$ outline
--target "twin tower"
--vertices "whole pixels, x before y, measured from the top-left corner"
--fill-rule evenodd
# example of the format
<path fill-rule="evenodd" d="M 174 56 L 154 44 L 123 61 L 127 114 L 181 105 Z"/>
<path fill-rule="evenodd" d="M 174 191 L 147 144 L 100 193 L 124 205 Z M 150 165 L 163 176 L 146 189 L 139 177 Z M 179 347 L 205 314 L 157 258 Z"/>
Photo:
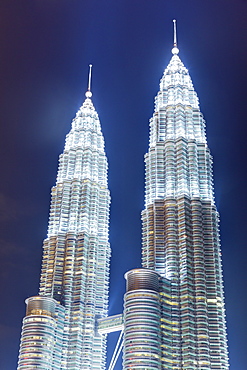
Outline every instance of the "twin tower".
<path fill-rule="evenodd" d="M 123 314 L 107 317 L 110 254 L 108 234 L 110 197 L 107 180 L 108 165 L 104 149 L 104 141 L 98 115 L 93 105 L 90 85 L 84 102 L 72 122 L 72 127 L 66 138 L 64 150 L 60 156 L 56 185 L 52 188 L 48 232 L 43 244 L 43 256 L 39 295 L 26 299 L 27 309 L 23 322 L 18 369 L 67 370 L 104 370 L 106 357 L 106 334 L 119 329 L 120 337 L 108 370 L 113 370 L 118 356 L 123 347 L 123 369 L 142 370 L 195 370 L 229 370 L 227 347 L 219 233 L 219 219 L 214 199 L 212 168 L 212 158 L 206 141 L 205 124 L 189 73 L 180 59 L 174 22 L 174 45 L 171 59 L 160 81 L 160 88 L 155 99 L 154 112 L 150 122 L 150 133 L 149 148 L 145 158 L 145 206 L 142 212 L 142 268 L 129 271 L 125 275 L 127 283 Z"/>

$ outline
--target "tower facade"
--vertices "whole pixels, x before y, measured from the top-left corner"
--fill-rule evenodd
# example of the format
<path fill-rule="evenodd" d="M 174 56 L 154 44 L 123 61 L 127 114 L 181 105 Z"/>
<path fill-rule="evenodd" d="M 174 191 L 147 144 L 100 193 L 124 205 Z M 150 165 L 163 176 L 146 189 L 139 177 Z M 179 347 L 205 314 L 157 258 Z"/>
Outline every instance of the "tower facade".
<path fill-rule="evenodd" d="M 148 152 L 145 156 L 145 207 L 142 213 L 143 232 L 142 241 L 142 267 L 156 271 L 160 276 L 161 336 L 161 369 L 228 369 L 228 361 L 222 276 L 219 230 L 219 218 L 214 199 L 212 167 L 212 157 L 207 144 L 204 119 L 199 107 L 198 98 L 187 70 L 179 57 L 175 30 L 173 55 L 160 81 L 160 88 L 155 100 L 154 114 L 150 120 L 150 135 Z"/>
<path fill-rule="evenodd" d="M 92 103 L 89 82 L 89 90 L 86 94 L 86 99 L 72 122 L 72 127 L 66 138 L 64 150 L 60 157 L 56 184 L 52 189 L 48 233 L 43 245 L 43 256 L 39 295 L 27 299 L 27 311 L 23 323 L 18 369 L 70 369 L 101 370 L 105 368 L 106 345 L 105 335 L 99 335 L 96 331 L 96 321 L 100 318 L 107 317 L 110 249 L 108 237 L 110 195 L 108 189 L 107 176 L 108 166 L 104 148 L 104 141 L 98 115 Z"/>

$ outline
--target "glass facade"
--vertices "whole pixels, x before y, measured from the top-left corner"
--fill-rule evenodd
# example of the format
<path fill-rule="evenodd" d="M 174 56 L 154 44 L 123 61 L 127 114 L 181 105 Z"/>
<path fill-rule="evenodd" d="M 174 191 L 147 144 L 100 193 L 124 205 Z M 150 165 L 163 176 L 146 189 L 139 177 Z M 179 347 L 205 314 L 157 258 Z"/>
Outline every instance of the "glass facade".
<path fill-rule="evenodd" d="M 178 55 L 178 50 L 175 44 L 172 57 L 160 81 L 160 88 L 155 100 L 154 114 L 150 121 L 150 134 L 149 149 L 145 157 L 145 208 L 142 213 L 143 234 L 142 239 L 142 264 L 144 268 L 151 269 L 160 274 L 161 326 L 162 369 L 202 369 L 213 370 L 228 369 L 228 360 L 222 275 L 219 230 L 219 217 L 215 204 L 213 191 L 212 158 L 206 141 L 205 122 L 200 111 L 198 99 L 188 72 Z"/>
<path fill-rule="evenodd" d="M 125 276 L 127 281 L 127 291 L 124 300 L 124 334 L 123 369 L 157 370 L 161 370 L 161 329 L 160 324 L 161 308 L 159 294 L 159 275 L 153 271 L 144 269 L 138 269 L 127 272 Z"/>
<path fill-rule="evenodd" d="M 58 331 L 59 325 L 57 325 L 55 311 L 57 302 L 53 299 L 39 296 L 27 298 L 26 303 L 27 305 L 26 316 L 23 321 L 21 344 L 19 360 L 19 367 L 25 369 L 33 369 L 37 368 L 50 369 L 59 369 L 59 358 L 61 355 L 61 335 L 59 338 Z M 56 356 L 54 354 L 56 348 Z"/>
<path fill-rule="evenodd" d="M 106 337 L 97 333 L 95 329 L 97 319 L 107 317 L 110 250 L 108 238 L 110 195 L 107 182 L 108 165 L 104 149 L 104 141 L 98 116 L 91 99 L 92 93 L 88 91 L 84 102 L 72 122 L 72 127 L 66 138 L 64 151 L 59 158 L 59 165 L 56 184 L 52 189 L 48 233 L 43 245 L 43 256 L 39 296 L 27 299 L 27 314 L 24 319 L 23 324 L 18 370 L 30 368 L 55 369 L 68 369 L 101 370 L 105 368 L 106 346 Z M 48 316 L 47 311 L 40 308 L 29 310 L 30 302 L 41 302 L 41 297 L 47 305 L 51 300 L 55 306 L 53 314 Z M 33 336 L 28 334 L 29 330 L 37 337 L 41 337 L 34 342 Z M 28 360 L 31 365 L 27 366 Z"/>

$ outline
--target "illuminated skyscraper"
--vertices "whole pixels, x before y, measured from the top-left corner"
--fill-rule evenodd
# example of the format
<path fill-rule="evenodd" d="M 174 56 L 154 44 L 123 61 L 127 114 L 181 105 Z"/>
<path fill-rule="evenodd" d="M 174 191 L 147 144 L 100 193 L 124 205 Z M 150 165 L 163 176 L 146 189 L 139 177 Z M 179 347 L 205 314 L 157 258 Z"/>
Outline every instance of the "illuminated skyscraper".
<path fill-rule="evenodd" d="M 160 89 L 155 99 L 154 115 L 150 120 L 150 132 L 149 149 L 145 157 L 145 208 L 142 213 L 143 230 L 142 267 L 156 271 L 160 275 L 161 321 L 161 361 L 162 369 L 228 369 L 228 362 L 221 260 L 219 232 L 219 218 L 214 199 L 212 167 L 212 159 L 207 143 L 205 131 L 205 122 L 200 111 L 198 99 L 189 74 L 178 55 L 175 21 L 174 22 L 174 46 L 172 50 L 173 55 L 160 81 Z"/>
<path fill-rule="evenodd" d="M 43 256 L 39 295 L 27 299 L 27 311 L 23 323 L 18 369 L 70 369 L 101 370 L 105 368 L 106 345 L 105 336 L 96 333 L 96 319 L 107 316 L 110 248 L 108 238 L 109 213 L 110 197 L 107 181 L 107 161 L 104 149 L 104 141 L 98 116 L 91 99 L 92 94 L 90 90 L 91 72 L 90 67 L 89 88 L 85 100 L 72 123 L 72 127 L 66 138 L 64 151 L 60 156 L 56 185 L 52 188 L 50 213 L 47 238 L 43 242 Z"/>
<path fill-rule="evenodd" d="M 145 157 L 146 172 L 145 187 L 145 207 L 142 213 L 143 231 L 142 256 L 142 268 L 129 271 L 125 274 L 127 286 L 124 302 L 124 313 L 107 318 L 108 282 L 110 250 L 108 241 L 109 193 L 107 186 L 107 162 L 104 150 L 104 143 L 97 114 L 92 104 L 90 88 L 86 95 L 86 99 L 72 123 L 72 128 L 66 139 L 64 152 L 60 157 L 56 186 L 52 190 L 52 196 L 48 234 L 44 242 L 44 251 L 39 295 L 27 299 L 27 313 L 24 319 L 18 370 L 39 368 L 49 370 L 64 369 L 105 370 L 105 333 L 122 330 L 108 370 L 113 370 L 119 354 L 123 345 L 123 369 L 146 370 L 229 370 L 228 361 L 218 219 L 213 192 L 212 159 L 206 140 L 205 122 L 200 111 L 198 99 L 188 72 L 178 55 L 175 21 L 173 55 L 160 81 L 160 89 L 155 99 L 154 115 L 150 120 L 150 134 L 149 149 Z"/>
<path fill-rule="evenodd" d="M 122 345 L 120 336 L 109 369 L 112 370 L 123 345 L 123 370 L 196 370 L 228 370 L 228 360 L 219 232 L 219 221 L 213 193 L 212 158 L 206 141 L 205 122 L 200 111 L 198 99 L 188 72 L 179 57 L 176 36 L 176 26 L 174 20 L 174 46 L 172 50 L 173 55 L 160 81 L 160 89 L 155 99 L 154 115 L 150 120 L 150 134 L 149 149 L 145 157 L 145 207 L 142 213 L 143 230 L 142 253 L 142 268 L 131 270 L 125 274 L 127 291 L 124 298 L 124 313 L 99 321 L 99 332 L 109 332 L 121 329 L 124 334 Z"/>

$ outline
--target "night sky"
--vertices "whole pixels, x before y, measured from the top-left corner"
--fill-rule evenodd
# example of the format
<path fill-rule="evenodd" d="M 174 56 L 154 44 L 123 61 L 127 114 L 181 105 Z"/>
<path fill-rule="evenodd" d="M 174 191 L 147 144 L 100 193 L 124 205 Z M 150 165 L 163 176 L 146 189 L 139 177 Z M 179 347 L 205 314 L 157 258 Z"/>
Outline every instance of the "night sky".
<path fill-rule="evenodd" d="M 112 249 L 109 315 L 122 312 L 123 295 L 125 290 L 124 272 L 140 266 L 141 246 L 141 228 L 140 215 L 144 201 L 144 169 L 143 156 L 148 148 L 149 120 L 153 112 L 153 100 L 158 90 L 160 78 L 171 57 L 173 34 L 173 18 L 177 19 L 180 56 L 191 75 L 207 125 L 208 144 L 214 157 L 214 171 L 216 203 L 221 216 L 221 236 L 231 370 L 247 370 L 247 320 L 246 316 L 247 298 L 246 290 L 247 250 L 246 240 L 247 220 L 247 104 L 246 100 L 247 80 L 247 0 L 42 0 L 0 0 L 0 117 L 1 130 L 0 141 L 0 297 L 0 370 L 16 370 L 22 319 L 25 314 L 24 299 L 38 293 L 43 240 L 46 236 L 50 198 L 50 189 L 56 179 L 58 155 L 62 152 L 66 133 L 70 130 L 71 121 L 83 101 L 87 85 L 88 64 L 93 63 L 92 99 L 101 121 L 109 164 L 109 185 L 112 199 L 111 210 L 110 240 Z M 116 370 L 121 368 L 119 360 Z M 114 340 L 112 333 L 110 343 Z"/>

